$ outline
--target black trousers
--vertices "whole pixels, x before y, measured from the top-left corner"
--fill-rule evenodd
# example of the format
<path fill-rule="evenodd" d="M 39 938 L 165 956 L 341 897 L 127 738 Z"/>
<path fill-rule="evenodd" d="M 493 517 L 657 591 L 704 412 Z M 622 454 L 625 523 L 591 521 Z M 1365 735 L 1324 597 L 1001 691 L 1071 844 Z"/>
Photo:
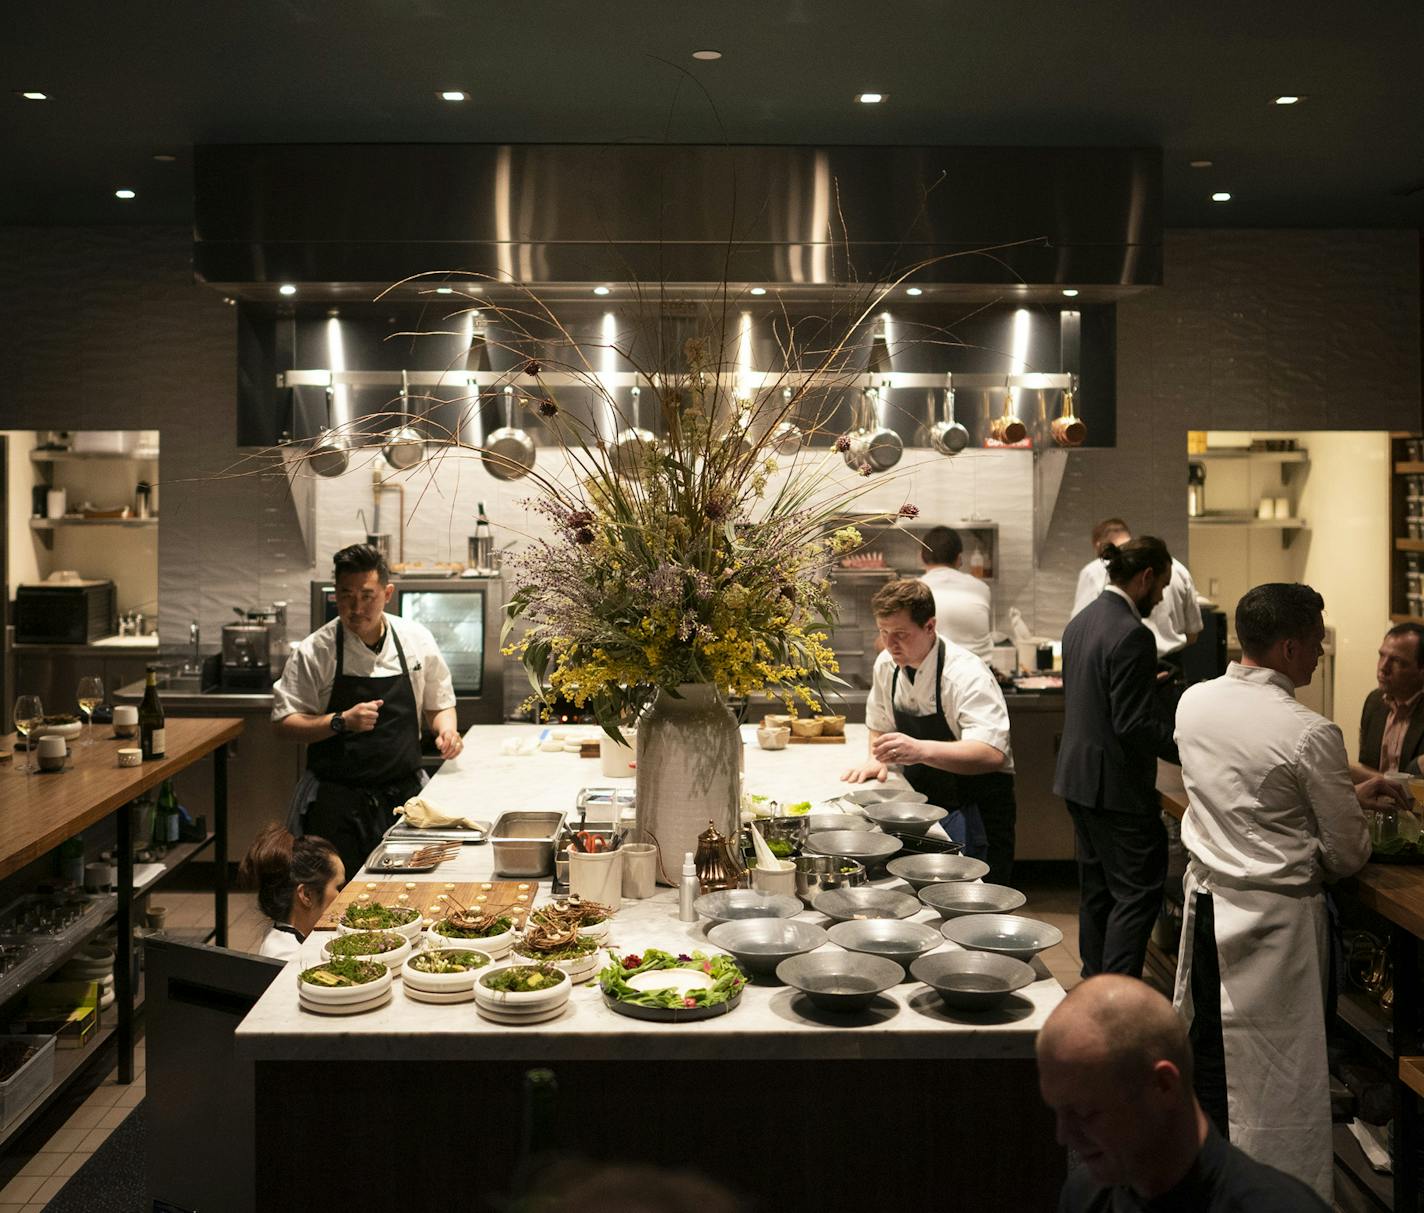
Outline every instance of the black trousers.
<path fill-rule="evenodd" d="M 1150 935 L 1160 911 L 1167 868 L 1167 835 L 1159 813 L 1102 809 L 1068 802 L 1075 829 L 1076 855 L 1080 880 L 1079 942 L 1083 977 L 1111 972 L 1140 978 Z"/>
<path fill-rule="evenodd" d="M 1193 900 L 1194 914 L 1190 984 L 1193 1012 L 1189 1036 L 1194 1062 L 1193 1072 L 1194 1088 L 1201 1106 L 1223 1137 L 1229 1139 L 1228 1105 L 1221 1009 L 1220 969 L 1214 931 L 1214 903 L 1210 893 L 1196 892 Z"/>
<path fill-rule="evenodd" d="M 987 843 L 987 861 L 990 869 L 984 880 L 998 885 L 1011 886 L 1016 838 L 1016 804 L 1013 775 L 996 772 L 991 774 L 972 777 L 974 802 L 981 815 Z"/>
<path fill-rule="evenodd" d="M 306 835 L 318 835 L 333 844 L 342 860 L 348 882 L 352 879 L 394 821 L 392 810 L 417 794 L 422 786 L 418 774 L 406 780 L 382 786 L 354 786 L 321 779 L 316 798 L 307 809 L 303 830 Z"/>

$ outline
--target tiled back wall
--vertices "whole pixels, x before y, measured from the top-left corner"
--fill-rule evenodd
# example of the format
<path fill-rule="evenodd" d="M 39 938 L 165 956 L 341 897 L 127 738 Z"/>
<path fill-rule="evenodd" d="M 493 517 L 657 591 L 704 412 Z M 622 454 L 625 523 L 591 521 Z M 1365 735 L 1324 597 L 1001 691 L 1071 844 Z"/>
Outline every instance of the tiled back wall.
<path fill-rule="evenodd" d="M 1166 286 L 1125 301 L 1118 309 L 1118 448 L 1072 453 L 1044 545 L 1035 553 L 1029 540 L 1018 454 L 934 463 L 882 491 L 951 517 L 977 510 L 1001 523 L 1000 624 L 1005 603 L 1019 602 L 1037 631 L 1056 635 L 1065 623 L 1076 572 L 1088 555 L 1087 533 L 1094 519 L 1115 512 L 1185 552 L 1186 429 L 1417 429 L 1420 425 L 1420 315 L 1418 235 L 1408 231 L 1190 231 L 1166 233 Z M 308 580 L 319 572 L 307 560 L 291 497 L 282 481 L 254 475 L 235 446 L 235 317 L 214 292 L 193 284 L 187 228 L 0 228 L 0 428 L 158 428 L 163 436 L 160 576 L 161 632 L 185 638 L 189 619 L 198 617 L 211 644 L 234 606 L 286 597 L 293 605 L 293 632 L 304 624 Z M 409 508 L 420 498 L 406 553 L 418 559 L 461 559 L 474 501 L 483 499 L 498 522 L 522 527 L 522 485 L 497 485 L 469 462 L 406 494 Z M 360 535 L 354 507 L 369 502 L 369 479 L 353 476 L 318 486 L 316 550 L 323 567 L 332 548 Z"/>

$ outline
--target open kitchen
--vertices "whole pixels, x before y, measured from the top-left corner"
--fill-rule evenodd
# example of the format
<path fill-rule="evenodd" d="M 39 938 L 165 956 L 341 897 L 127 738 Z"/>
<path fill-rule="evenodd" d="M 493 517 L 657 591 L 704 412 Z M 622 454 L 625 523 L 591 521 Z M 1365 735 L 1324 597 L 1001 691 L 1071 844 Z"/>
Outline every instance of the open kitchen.
<path fill-rule="evenodd" d="M 758 124 L 732 44 L 651 19 L 638 53 L 672 56 L 729 135 L 624 93 L 620 119 L 534 122 L 461 81 L 381 86 L 401 122 L 299 119 L 285 132 L 209 84 L 231 121 L 203 126 L 177 96 L 162 146 L 108 136 L 116 183 L 94 202 L 29 131 L 5 137 L 22 172 L 0 228 L 6 395 L 0 401 L 0 1016 L 0 1208 L 233 1210 L 446 1201 L 456 1174 L 471 1208 L 749 1209 L 1122 1208 L 1161 1196 L 1215 1208 L 1243 1167 L 1289 1208 L 1419 1211 L 1424 1143 L 1424 841 L 1424 415 L 1421 411 L 1420 194 L 1298 178 L 1281 194 L 1154 119 L 1140 134 L 956 133 L 893 77 L 890 39 L 828 121 Z M 65 92 L 14 80 L 14 121 L 72 121 Z M 408 1126 L 435 1149 L 375 1163 L 365 1126 Z M 59 20 L 26 22 L 33 63 L 58 73 Z M 605 94 L 590 77 L 584 99 L 545 79 L 541 104 L 574 111 Z M 1271 119 L 1311 119 L 1327 98 L 1271 96 Z M 1184 64 L 1168 80 L 1181 106 L 1204 106 L 1210 92 Z M 1261 1059 L 1273 1032 L 1297 1042 L 1290 1074 Z M 273 14 L 295 47 L 316 47 L 298 21 Z M 1361 71 L 1356 123 L 1381 105 Z M 1376 177 L 1412 171 L 1381 147 Z M 344 58 L 374 33 L 333 33 Z M 1159 1088 L 1123 1077 L 1144 1057 Z M 1091 1128 L 1093 1098 L 1119 1129 Z"/>

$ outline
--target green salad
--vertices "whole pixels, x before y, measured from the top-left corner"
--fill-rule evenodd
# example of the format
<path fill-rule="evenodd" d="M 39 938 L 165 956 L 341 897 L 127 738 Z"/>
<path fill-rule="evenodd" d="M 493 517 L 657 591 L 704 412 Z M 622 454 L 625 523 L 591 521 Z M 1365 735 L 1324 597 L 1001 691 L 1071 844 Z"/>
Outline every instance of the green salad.
<path fill-rule="evenodd" d="M 365 930 L 378 931 L 388 930 L 394 927 L 408 925 L 419 917 L 419 911 L 413 907 L 406 906 L 388 907 L 373 903 L 354 903 L 347 908 L 342 919 L 344 925 Z"/>
<path fill-rule="evenodd" d="M 783 814 L 787 816 L 799 816 L 808 814 L 811 810 L 812 806 L 812 802 L 808 800 L 783 805 Z"/>
<path fill-rule="evenodd" d="M 491 963 L 488 957 L 482 953 L 452 949 L 437 948 L 418 953 L 410 959 L 409 966 L 421 972 L 434 974 L 467 972 L 481 968 Z"/>
<path fill-rule="evenodd" d="M 706 1007 L 728 1002 L 739 994 L 746 983 L 746 978 L 732 957 L 720 954 L 709 956 L 699 952 L 674 956 L 658 949 L 649 948 L 640 955 L 631 954 L 601 970 L 597 978 L 603 994 L 629 1004 L 672 1009 Z M 671 988 L 639 990 L 627 985 L 627 979 L 642 972 L 676 968 L 696 969 L 709 975 L 715 980 L 712 988 L 681 991 Z"/>
<path fill-rule="evenodd" d="M 435 923 L 430 929 L 436 933 L 449 938 L 477 939 L 498 936 L 512 929 L 514 920 L 507 916 L 499 916 L 491 926 L 482 930 L 455 926 L 446 918 Z"/>
<path fill-rule="evenodd" d="M 388 971 L 384 964 L 353 958 L 338 958 L 300 972 L 300 979 L 309 984 L 330 988 L 358 986 L 376 980 Z"/>
<path fill-rule="evenodd" d="M 534 992 L 549 989 L 568 979 L 567 973 L 548 965 L 517 965 L 494 970 L 480 979 L 482 985 L 489 989 L 510 993 Z"/>
<path fill-rule="evenodd" d="M 390 932 L 361 932 L 336 937 L 327 944 L 327 952 L 334 957 L 357 957 L 372 956 L 398 949 L 407 942 L 404 936 Z"/>
<path fill-rule="evenodd" d="M 535 961 L 548 962 L 574 960 L 586 957 L 596 952 L 600 946 L 599 941 L 587 936 L 578 936 L 569 943 L 551 950 L 542 950 L 533 948 L 522 938 L 512 947 L 515 953 Z"/>

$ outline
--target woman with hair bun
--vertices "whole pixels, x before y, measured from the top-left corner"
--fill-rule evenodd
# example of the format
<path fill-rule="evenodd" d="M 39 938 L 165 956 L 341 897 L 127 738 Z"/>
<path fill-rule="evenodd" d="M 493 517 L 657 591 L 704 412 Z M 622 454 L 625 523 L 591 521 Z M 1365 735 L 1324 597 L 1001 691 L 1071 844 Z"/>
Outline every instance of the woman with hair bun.
<path fill-rule="evenodd" d="M 259 908 L 273 920 L 258 949 L 260 955 L 286 961 L 296 956 L 305 939 L 335 898 L 345 879 L 344 865 L 334 846 L 324 838 L 311 835 L 298 838 L 280 824 L 272 823 L 260 832 L 242 863 L 238 875 L 244 886 L 256 889 Z"/>

